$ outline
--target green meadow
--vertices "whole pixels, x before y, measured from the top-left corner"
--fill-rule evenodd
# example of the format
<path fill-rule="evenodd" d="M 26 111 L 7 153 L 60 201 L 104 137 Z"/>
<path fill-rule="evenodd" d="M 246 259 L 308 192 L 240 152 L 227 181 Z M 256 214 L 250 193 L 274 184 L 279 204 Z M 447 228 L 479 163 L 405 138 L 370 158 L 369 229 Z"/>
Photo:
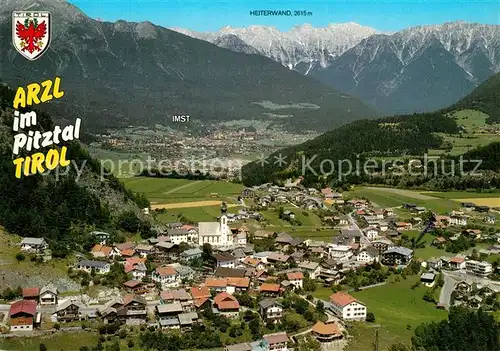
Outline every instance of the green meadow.
<path fill-rule="evenodd" d="M 228 198 L 235 201 L 245 187 L 240 184 L 228 182 L 211 180 L 197 180 L 175 179 L 160 178 L 140 177 L 123 179 L 125 186 L 132 191 L 143 193 L 151 202 L 160 204 L 177 203 L 211 200 L 217 200 L 226 201 Z"/>

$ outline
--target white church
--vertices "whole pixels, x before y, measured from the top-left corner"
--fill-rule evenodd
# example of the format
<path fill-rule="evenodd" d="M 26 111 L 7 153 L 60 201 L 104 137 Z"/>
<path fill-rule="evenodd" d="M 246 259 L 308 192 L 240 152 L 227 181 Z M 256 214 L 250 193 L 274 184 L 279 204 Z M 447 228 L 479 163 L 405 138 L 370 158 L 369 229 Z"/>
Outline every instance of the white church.
<path fill-rule="evenodd" d="M 198 233 L 198 244 L 201 246 L 206 243 L 208 243 L 214 247 L 223 247 L 232 246 L 234 243 L 232 231 L 228 225 L 227 217 L 225 214 L 221 214 L 219 222 L 199 222 Z"/>

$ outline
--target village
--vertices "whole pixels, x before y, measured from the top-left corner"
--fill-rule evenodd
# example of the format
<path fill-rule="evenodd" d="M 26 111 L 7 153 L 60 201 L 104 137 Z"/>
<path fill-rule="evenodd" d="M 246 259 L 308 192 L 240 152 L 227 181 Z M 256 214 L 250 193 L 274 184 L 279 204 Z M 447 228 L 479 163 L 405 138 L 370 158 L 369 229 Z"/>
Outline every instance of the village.
<path fill-rule="evenodd" d="M 418 284 L 429 289 L 428 299 L 438 310 L 460 305 L 489 310 L 498 308 L 497 298 L 500 291 L 498 264 L 486 258 L 500 253 L 500 232 L 477 229 L 477 221 L 491 225 L 496 224 L 495 209 L 469 202 L 460 204 L 452 213 L 436 213 L 416 204 L 404 203 L 396 207 L 381 208 L 367 199 L 346 197 L 342 190 L 305 188 L 297 182 L 281 186 L 267 184 L 243 190 L 237 200 L 245 207 L 232 214 L 224 202 L 216 221 L 195 223 L 171 222 L 159 236 L 139 241 L 112 242 L 109 232 L 93 231 L 94 243 L 89 252 L 78 255 L 79 259 L 68 269 L 68 274 L 85 288 L 99 286 L 103 291 L 97 297 L 61 295 L 54 285 L 22 287 L 21 298 L 0 306 L 0 312 L 4 312 L 5 335 L 21 335 L 42 332 L 44 323 L 51 323 L 51 331 L 79 326 L 101 328 L 112 326 L 117 329 L 136 326 L 150 330 L 178 330 L 184 333 L 197 329 L 201 325 L 212 325 L 229 334 L 224 350 L 233 351 L 291 350 L 307 341 L 324 350 L 342 350 L 352 337 L 348 332 L 353 323 L 369 323 L 375 321 L 371 306 L 354 297 L 351 292 L 384 284 L 390 275 L 419 275 Z M 294 229 L 300 227 L 299 216 L 305 209 L 316 212 L 325 226 L 334 234 L 329 241 L 294 236 Z M 19 252 L 50 260 L 49 244 L 42 238 L 24 237 L 20 244 Z M 281 220 L 290 223 L 292 230 L 280 232 L 272 231 L 261 212 L 272 209 Z M 447 250 L 451 255 L 422 258 L 416 254 L 424 245 L 420 240 L 427 235 L 433 235 L 429 247 Z M 248 327 L 252 341 L 236 342 Z M 374 279 L 363 279 L 365 272 L 376 272 Z M 436 288 L 440 289 L 438 299 L 432 296 Z M 417 236 L 409 237 L 408 232 L 418 232 Z M 481 249 L 475 250 L 476 243 L 481 243 Z"/>

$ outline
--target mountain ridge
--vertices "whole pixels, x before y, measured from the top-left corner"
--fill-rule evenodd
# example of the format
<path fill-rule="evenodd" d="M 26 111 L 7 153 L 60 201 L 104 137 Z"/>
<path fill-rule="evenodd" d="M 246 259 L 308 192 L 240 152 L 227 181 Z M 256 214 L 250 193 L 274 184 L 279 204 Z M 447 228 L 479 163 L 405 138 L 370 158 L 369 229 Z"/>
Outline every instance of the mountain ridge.
<path fill-rule="evenodd" d="M 109 22 L 96 21 L 86 16 L 79 9 L 64 1 L 27 1 L 15 3 L 17 8 L 29 7 L 49 10 L 57 23 L 54 27 L 51 46 L 43 56 L 35 61 L 29 62 L 16 52 L 11 43 L 11 24 L 4 18 L 10 18 L 9 6 L 14 7 L 14 1 L 9 1 L 0 14 L 0 48 L 4 54 L 0 59 L 0 76 L 11 86 L 61 76 L 66 92 L 65 100 L 46 104 L 54 118 L 63 118 L 70 109 L 78 116 L 85 116 L 83 127 L 107 128 L 110 124 L 116 126 L 155 124 L 170 124 L 172 115 L 187 114 L 192 118 L 204 122 L 237 119 L 269 118 L 263 113 L 272 111 L 255 103 L 269 100 L 278 105 L 285 106 L 279 112 L 293 117 L 272 120 L 276 124 L 295 129 L 323 128 L 325 124 L 329 126 L 339 125 L 358 118 L 378 114 L 375 110 L 365 104 L 330 87 L 291 71 L 271 60 L 261 56 L 236 53 L 147 22 L 136 23 L 123 21 Z M 305 102 L 319 107 L 313 111 L 292 107 Z"/>
<path fill-rule="evenodd" d="M 401 114 L 431 111 L 448 106 L 462 98 L 488 78 L 500 71 L 500 25 L 494 25 L 457 21 L 440 24 L 415 26 L 393 33 L 382 33 L 373 29 L 350 39 L 345 39 L 349 43 L 338 50 L 324 51 L 324 47 L 318 44 L 313 51 L 295 49 L 304 46 L 310 48 L 314 46 L 314 34 L 318 29 L 308 25 L 298 26 L 297 37 L 289 36 L 273 27 L 253 26 L 246 28 L 225 27 L 218 32 L 202 33 L 176 29 L 185 33 L 212 42 L 220 33 L 230 32 L 257 49 L 259 53 L 276 61 L 289 68 L 313 77 L 326 84 L 375 106 L 387 114 Z M 447 63 L 441 67 L 432 66 L 433 59 L 439 61 L 441 56 L 446 57 Z M 420 67 L 415 67 L 414 60 L 420 60 L 425 69 L 425 75 L 419 72 Z M 286 37 L 289 41 L 277 40 L 282 36 Z M 266 31 L 271 34 L 265 35 L 259 34 Z M 430 42 L 433 50 L 427 50 Z M 362 72 L 371 72 L 366 76 Z M 266 50 L 258 50 L 265 46 Z M 411 87 L 417 85 L 419 89 Z"/>

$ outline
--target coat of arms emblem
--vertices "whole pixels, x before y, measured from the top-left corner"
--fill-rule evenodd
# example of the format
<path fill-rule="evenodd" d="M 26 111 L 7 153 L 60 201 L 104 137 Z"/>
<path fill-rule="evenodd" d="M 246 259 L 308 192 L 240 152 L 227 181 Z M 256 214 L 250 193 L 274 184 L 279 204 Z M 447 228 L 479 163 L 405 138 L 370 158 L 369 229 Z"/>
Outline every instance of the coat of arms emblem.
<path fill-rule="evenodd" d="M 51 32 L 50 13 L 46 11 L 14 11 L 12 15 L 12 30 L 13 44 L 18 52 L 26 58 L 30 60 L 35 60 L 41 57 L 43 53 L 45 53 L 49 46 L 51 37 Z"/>

